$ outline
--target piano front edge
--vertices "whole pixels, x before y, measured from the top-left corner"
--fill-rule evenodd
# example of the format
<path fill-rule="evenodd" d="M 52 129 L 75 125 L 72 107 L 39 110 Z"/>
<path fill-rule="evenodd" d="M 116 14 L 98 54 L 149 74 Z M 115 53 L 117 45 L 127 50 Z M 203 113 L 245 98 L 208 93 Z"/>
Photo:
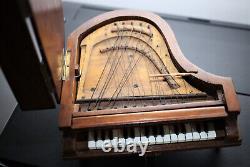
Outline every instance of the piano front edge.
<path fill-rule="evenodd" d="M 193 123 L 215 122 L 215 128 L 217 136 L 214 140 L 203 140 L 184 142 L 180 142 L 159 144 L 149 145 L 145 155 L 150 155 L 168 151 L 186 150 L 195 149 L 216 148 L 220 147 L 240 145 L 241 141 L 238 130 L 237 121 L 237 114 L 228 114 L 223 106 L 216 106 L 218 107 L 213 107 L 190 109 L 182 109 L 170 111 L 164 113 L 164 111 L 147 112 L 133 113 L 126 113 L 125 116 L 127 117 L 122 117 L 118 114 L 110 115 L 94 116 L 94 117 L 89 116 L 85 117 L 73 117 L 72 125 L 72 129 L 63 131 L 64 158 L 86 158 L 106 156 L 131 155 L 138 155 L 138 153 L 120 152 L 115 152 L 113 151 L 106 153 L 99 149 L 92 149 L 92 150 L 88 148 L 88 132 L 91 130 L 95 131 L 108 129 L 111 130 L 115 128 L 119 128 L 153 126 L 162 126 L 166 124 L 172 124 L 174 125 L 188 123 Z M 118 119 L 110 119 L 110 116 L 114 117 Z M 192 114 L 188 113 L 185 117 L 186 112 L 191 112 Z M 137 114 L 140 116 L 130 115 L 132 114 Z M 183 114 L 183 116 L 177 114 L 179 113 Z M 124 121 L 120 121 L 121 118 Z M 109 120 L 108 122 L 104 120 Z M 198 111 L 200 112 L 198 115 Z"/>

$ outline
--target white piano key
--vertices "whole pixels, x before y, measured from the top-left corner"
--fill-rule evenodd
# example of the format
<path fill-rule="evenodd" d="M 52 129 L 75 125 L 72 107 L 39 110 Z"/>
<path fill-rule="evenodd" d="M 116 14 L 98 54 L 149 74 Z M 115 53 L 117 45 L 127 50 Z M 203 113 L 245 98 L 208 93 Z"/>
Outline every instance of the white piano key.
<path fill-rule="evenodd" d="M 134 130 L 134 142 L 137 146 L 138 145 L 141 143 L 140 136 L 140 128 L 139 127 L 135 127 Z"/>
<path fill-rule="evenodd" d="M 193 123 L 191 123 L 192 131 L 193 137 L 193 141 L 199 141 L 200 139 L 200 135 L 197 129 L 195 124 Z"/>
<path fill-rule="evenodd" d="M 145 128 L 141 127 L 140 130 L 140 135 L 141 139 L 140 139 L 142 144 L 144 145 L 149 143 L 147 142 L 149 142 L 147 137 L 145 133 Z"/>
<path fill-rule="evenodd" d="M 94 138 L 94 131 L 89 131 L 88 134 L 88 148 L 91 149 L 96 149 L 96 142 Z"/>
<path fill-rule="evenodd" d="M 152 127 L 149 127 L 149 135 L 148 139 L 149 141 L 149 145 L 151 145 L 155 144 L 155 136 L 154 136 Z"/>
<path fill-rule="evenodd" d="M 158 144 L 163 144 L 164 143 L 163 136 L 161 134 L 160 127 L 157 127 L 157 134 L 155 138 L 156 143 L 155 141 L 155 143 Z"/>
<path fill-rule="evenodd" d="M 209 141 L 211 139 L 215 139 L 216 137 L 216 132 L 214 126 L 214 124 L 210 122 L 207 124 L 208 129 L 208 133 L 207 133 Z"/>
<path fill-rule="evenodd" d="M 169 127 L 166 125 L 164 125 L 163 128 L 164 136 L 163 137 L 164 143 L 170 143 L 171 142 L 170 133 Z"/>
<path fill-rule="evenodd" d="M 186 140 L 185 141 L 185 137 L 184 133 L 179 133 L 177 137 L 178 137 L 178 142 L 185 142 Z"/>
<path fill-rule="evenodd" d="M 193 141 L 199 141 L 200 139 L 200 134 L 196 131 L 194 131 L 193 134 Z"/>
<path fill-rule="evenodd" d="M 207 140 L 208 138 L 207 133 L 205 131 L 203 123 L 200 123 L 200 140 Z"/>
<path fill-rule="evenodd" d="M 173 125 L 169 125 L 170 135 L 171 143 L 175 143 L 178 142 L 178 138 L 176 132 L 175 134 L 174 126 Z"/>
<path fill-rule="evenodd" d="M 203 132 L 200 132 L 200 140 L 207 140 L 208 138 L 207 133 L 205 131 L 201 131 Z"/>
<path fill-rule="evenodd" d="M 107 148 L 113 147 L 112 146 L 111 141 L 109 135 L 109 131 L 105 131 L 105 136 L 104 143 L 105 145 L 103 145 Z M 106 143 L 107 144 L 105 144 L 105 143 Z"/>
<path fill-rule="evenodd" d="M 112 132 L 113 137 L 111 141 L 112 145 L 113 148 L 117 148 L 118 146 L 118 141 L 119 137 L 118 139 L 119 133 L 118 129 L 113 129 Z"/>
<path fill-rule="evenodd" d="M 190 124 L 189 123 L 185 123 L 185 132 L 186 130 L 185 136 L 186 142 L 192 141 L 193 139 L 192 129 Z"/>
<path fill-rule="evenodd" d="M 126 145 L 130 145 L 134 143 L 134 142 L 133 138 L 129 137 L 125 139 L 126 144 L 125 142 Z"/>
<path fill-rule="evenodd" d="M 97 149 L 102 149 L 103 145 L 102 134 L 101 135 L 101 130 L 98 130 L 97 133 L 96 148 Z"/>
<path fill-rule="evenodd" d="M 122 129 L 119 129 L 118 134 L 119 132 L 118 141 L 118 146 L 121 147 L 125 147 L 125 140 L 124 136 L 123 131 Z"/>

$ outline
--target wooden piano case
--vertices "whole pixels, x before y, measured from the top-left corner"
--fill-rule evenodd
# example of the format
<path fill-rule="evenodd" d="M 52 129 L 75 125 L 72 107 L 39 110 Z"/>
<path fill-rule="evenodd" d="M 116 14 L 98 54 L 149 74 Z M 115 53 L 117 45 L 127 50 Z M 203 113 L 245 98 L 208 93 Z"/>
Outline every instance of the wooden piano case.
<path fill-rule="evenodd" d="M 150 147 L 148 152 L 151 153 L 172 150 L 202 148 L 219 147 L 223 146 L 236 145 L 240 144 L 239 136 L 237 126 L 237 116 L 240 110 L 239 103 L 234 88 L 232 80 L 229 78 L 217 76 L 206 72 L 189 62 L 183 55 L 179 47 L 171 29 L 165 21 L 158 16 L 154 14 L 146 12 L 127 10 L 122 10 L 105 13 L 88 21 L 76 29 L 68 38 L 67 48 L 71 55 L 70 61 L 70 65 L 69 78 L 64 82 L 62 91 L 61 108 L 59 119 L 59 126 L 64 131 L 65 137 L 65 157 L 89 157 L 94 156 L 117 155 L 113 152 L 107 154 L 99 150 L 94 150 L 88 151 L 87 144 L 87 137 L 77 137 L 86 132 L 86 130 L 99 128 L 102 129 L 115 127 L 119 126 L 124 127 L 140 125 L 161 124 L 168 122 L 203 121 L 211 119 L 219 120 L 225 123 L 225 127 L 226 137 L 222 140 L 218 140 L 206 142 L 201 141 L 196 143 L 179 143 L 164 145 L 157 145 Z M 156 28 L 164 38 L 171 59 L 180 73 L 195 72 L 185 78 L 191 85 L 203 91 L 216 96 L 216 100 L 206 100 L 198 102 L 177 104 L 166 104 L 153 106 L 112 109 L 87 111 L 81 110 L 82 103 L 75 103 L 78 94 L 77 90 L 79 82 L 75 79 L 76 73 L 74 67 L 80 68 L 81 52 L 81 43 L 90 33 L 94 32 L 99 28 L 112 23 L 125 21 L 125 25 L 132 20 L 139 20 L 148 23 Z M 83 73 L 85 71 L 79 71 Z"/>
<path fill-rule="evenodd" d="M 215 121 L 222 133 L 222 137 L 214 140 L 204 141 L 180 142 L 168 144 L 161 144 L 149 146 L 146 154 L 152 154 L 167 151 L 175 150 L 196 149 L 239 145 L 241 142 L 238 131 L 237 118 L 240 108 L 232 79 L 211 74 L 194 65 L 185 58 L 179 47 L 173 32 L 167 23 L 161 18 L 153 13 L 133 10 L 121 10 L 108 12 L 93 18 L 83 24 L 73 31 L 67 39 L 67 45 L 63 50 L 63 19 L 61 3 L 56 0 L 54 4 L 43 2 L 36 2 L 32 0 L 29 3 L 32 21 L 42 52 L 43 59 L 46 66 L 48 76 L 57 98 L 60 103 L 59 122 L 59 127 L 63 134 L 64 158 L 83 158 L 101 156 L 132 154 L 127 152 L 118 153 L 114 152 L 105 153 L 100 150 L 89 150 L 88 145 L 88 131 L 93 130 L 100 130 L 141 126 L 154 126 L 175 123 Z M 105 71 L 106 66 L 110 69 Z M 136 42 L 141 43 L 139 47 Z"/>

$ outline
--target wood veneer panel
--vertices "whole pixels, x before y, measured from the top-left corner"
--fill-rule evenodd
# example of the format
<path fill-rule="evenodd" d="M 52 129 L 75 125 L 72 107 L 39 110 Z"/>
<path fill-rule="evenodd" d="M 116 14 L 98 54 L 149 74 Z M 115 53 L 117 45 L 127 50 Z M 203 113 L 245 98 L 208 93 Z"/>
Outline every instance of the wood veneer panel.
<path fill-rule="evenodd" d="M 72 123 L 72 128 L 75 129 L 87 128 L 102 127 L 110 126 L 125 125 L 134 124 L 159 122 L 174 121 L 186 120 L 199 119 L 218 118 L 227 116 L 227 114 L 224 107 L 220 106 L 222 107 L 211 107 L 199 108 L 185 109 L 169 110 L 163 111 L 145 112 L 131 113 L 121 114 L 105 115 L 97 116 L 81 117 L 73 118 Z"/>

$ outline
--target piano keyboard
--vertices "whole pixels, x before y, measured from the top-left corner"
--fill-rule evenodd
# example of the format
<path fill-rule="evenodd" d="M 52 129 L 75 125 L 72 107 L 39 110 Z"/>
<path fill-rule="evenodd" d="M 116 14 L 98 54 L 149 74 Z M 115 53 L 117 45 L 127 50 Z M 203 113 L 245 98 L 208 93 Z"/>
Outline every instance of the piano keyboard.
<path fill-rule="evenodd" d="M 97 149 L 102 149 L 104 143 L 110 143 L 110 145 L 105 145 L 107 147 L 111 147 L 113 148 L 126 146 L 130 144 L 137 144 L 135 145 L 143 144 L 141 145 L 149 144 L 147 145 L 164 144 L 186 142 L 198 141 L 207 140 L 211 140 L 215 139 L 219 137 L 215 129 L 215 124 L 212 122 L 208 122 L 204 123 L 198 122 L 200 123 L 186 123 L 174 125 L 168 124 L 169 125 L 156 126 L 136 127 L 132 127 L 108 130 L 90 130 L 88 133 L 88 147 L 90 150 Z"/>

